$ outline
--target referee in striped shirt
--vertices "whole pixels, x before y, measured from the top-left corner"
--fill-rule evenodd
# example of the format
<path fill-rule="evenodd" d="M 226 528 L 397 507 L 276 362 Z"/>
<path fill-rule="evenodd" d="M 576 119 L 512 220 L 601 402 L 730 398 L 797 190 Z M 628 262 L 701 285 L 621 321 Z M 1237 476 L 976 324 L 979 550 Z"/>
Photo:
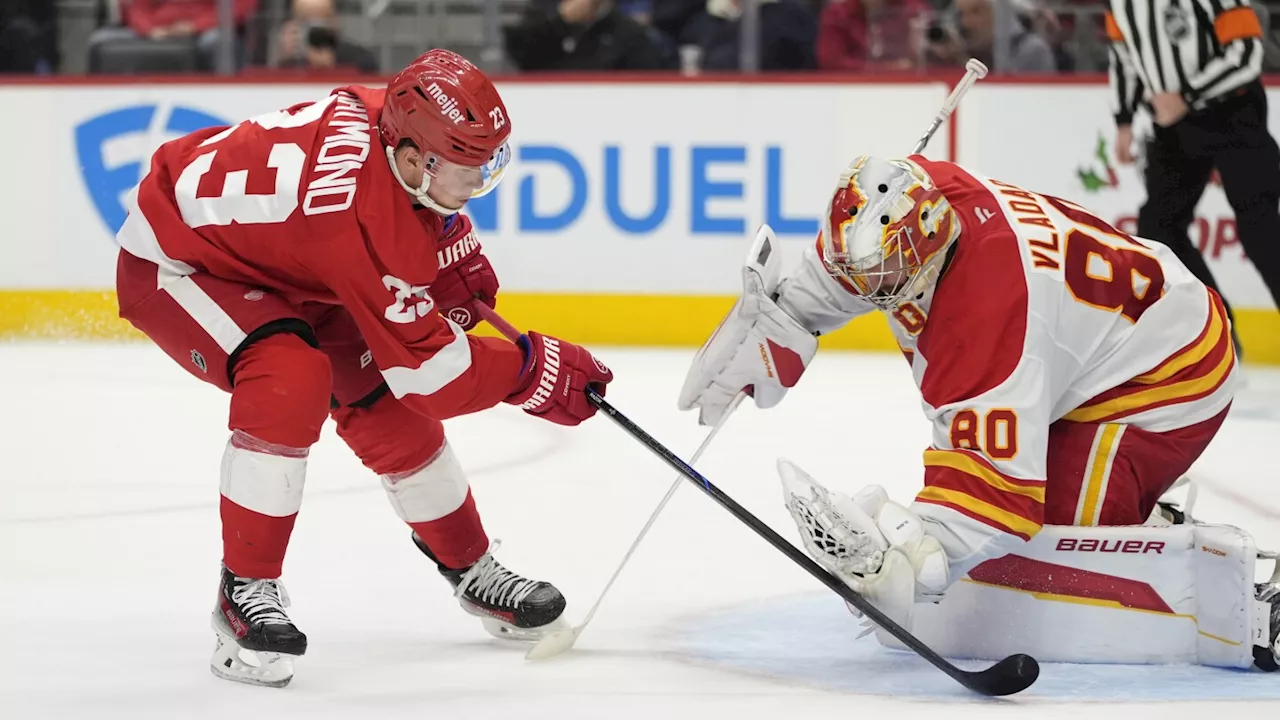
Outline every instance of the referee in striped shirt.
<path fill-rule="evenodd" d="M 1111 44 L 1110 76 L 1114 117 L 1117 125 L 1116 152 L 1120 163 L 1133 163 L 1131 121 L 1139 104 L 1148 107 L 1155 120 L 1154 137 L 1146 145 L 1145 181 L 1148 198 L 1139 211 L 1137 235 L 1168 245 L 1193 274 L 1210 287 L 1218 289 L 1206 262 L 1187 234 L 1197 204 L 1216 166 L 1236 219 L 1238 236 L 1245 253 L 1260 273 L 1274 300 L 1280 303 L 1280 150 L 1267 129 L 1267 100 L 1259 77 L 1263 56 L 1261 24 L 1247 0 L 1111 0 L 1106 25 Z"/>

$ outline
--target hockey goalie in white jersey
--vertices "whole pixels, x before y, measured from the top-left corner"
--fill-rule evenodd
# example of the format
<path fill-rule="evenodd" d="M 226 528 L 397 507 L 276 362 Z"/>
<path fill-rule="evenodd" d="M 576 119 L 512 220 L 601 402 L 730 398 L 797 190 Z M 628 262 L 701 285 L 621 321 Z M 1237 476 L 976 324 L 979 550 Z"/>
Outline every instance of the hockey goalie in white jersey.
<path fill-rule="evenodd" d="M 774 407 L 797 381 L 818 348 L 816 338 L 875 308 L 883 310 L 920 389 L 934 438 L 924 453 L 923 488 L 908 507 L 892 502 L 877 484 L 850 495 L 828 489 L 787 461 L 779 461 L 787 504 L 807 550 L 817 561 L 945 654 L 995 659 L 1020 650 L 1047 660 L 1079 662 L 1188 662 L 1275 670 L 1280 659 L 1280 572 L 1257 584 L 1254 567 L 1276 556 L 1258 551 L 1247 533 L 1232 527 L 1198 523 L 1157 503 L 1205 449 L 1227 415 L 1239 373 L 1221 298 L 1194 278 L 1165 247 L 1127 236 L 1078 206 L 918 156 L 890 161 L 862 156 L 843 173 L 826 211 L 820 236 L 798 267 L 784 277 L 769 228 L 762 228 L 744 271 L 744 295 L 697 356 L 680 395 L 681 409 L 699 408 L 702 424 L 717 423 L 738 391 L 749 390 L 760 408 Z M 839 397 L 841 404 L 856 406 L 857 397 Z"/>

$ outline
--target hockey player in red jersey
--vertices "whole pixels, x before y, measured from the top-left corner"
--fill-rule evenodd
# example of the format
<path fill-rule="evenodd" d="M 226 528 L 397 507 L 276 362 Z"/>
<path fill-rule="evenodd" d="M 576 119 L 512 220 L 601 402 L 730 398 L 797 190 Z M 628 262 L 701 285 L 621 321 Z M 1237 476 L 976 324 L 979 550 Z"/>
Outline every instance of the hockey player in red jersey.
<path fill-rule="evenodd" d="M 219 639 L 211 669 L 227 679 L 278 686 L 292 678 L 292 658 L 306 652 L 306 638 L 289 619 L 280 576 L 287 546 L 301 502 L 308 454 L 327 416 L 335 420 L 339 437 L 378 475 L 397 514 L 412 528 L 412 540 L 453 586 L 462 606 L 496 635 L 534 640 L 557 621 L 566 603 L 556 587 L 515 574 L 495 561 L 462 467 L 446 439 L 441 420 L 507 402 L 554 423 L 574 426 L 594 414 L 583 393 L 589 384 L 603 392 L 613 375 L 584 348 L 531 331 L 517 343 L 465 334 L 479 320 L 469 311 L 476 298 L 493 307 L 500 285 L 462 208 L 469 199 L 493 189 L 510 158 L 511 121 L 495 87 L 478 68 L 452 52 L 434 49 L 415 60 L 383 89 L 343 86 L 322 99 L 225 127 L 199 131 L 158 148 L 121 230 L 117 285 L 121 314 L 197 378 L 230 392 L 229 438 L 220 470 L 224 564 L 213 621 Z"/>
<path fill-rule="evenodd" d="M 789 509 L 811 556 L 905 624 L 917 599 L 935 599 L 979 564 L 1019 551 L 1046 527 L 1138 526 L 1152 519 L 1158 500 L 1205 450 L 1227 414 L 1239 375 L 1223 303 L 1161 245 L 1128 236 L 1076 205 L 919 156 L 889 161 L 863 156 L 846 169 L 829 201 L 820 235 L 797 269 L 784 276 L 770 230 L 762 227 L 744 273 L 744 295 L 694 360 L 679 399 L 681 409 L 698 409 L 703 424 L 716 424 L 738 392 L 750 389 L 759 408 L 774 407 L 797 381 L 817 350 L 817 337 L 875 309 L 883 311 L 921 392 L 934 439 L 924 454 L 923 488 L 909 508 L 890 501 L 884 489 L 874 484 L 851 497 L 827 490 L 789 461 L 779 461 Z M 1280 655 L 1280 574 L 1254 588 L 1252 540 L 1240 539 L 1238 567 L 1251 569 L 1228 582 L 1199 583 L 1201 636 L 1216 613 L 1232 639 L 1210 661 L 1274 668 Z M 1063 642 L 1079 661 L 1108 661 L 1089 652 L 1094 635 L 1082 628 Z M 1164 583 L 1154 564 L 1130 563 L 1118 583 Z M 1176 577 L 1169 592 L 1170 604 L 1194 599 L 1195 577 Z M 860 378 L 832 391 L 842 407 L 858 408 Z M 1228 610 L 1257 603 L 1260 627 L 1250 628 Z M 1035 587 L 1022 576 L 1008 586 L 1069 595 L 1073 588 Z M 856 417 L 846 429 L 830 425 L 817 431 L 843 438 L 856 431 Z M 991 652 L 976 646 L 952 648 L 961 653 Z"/>

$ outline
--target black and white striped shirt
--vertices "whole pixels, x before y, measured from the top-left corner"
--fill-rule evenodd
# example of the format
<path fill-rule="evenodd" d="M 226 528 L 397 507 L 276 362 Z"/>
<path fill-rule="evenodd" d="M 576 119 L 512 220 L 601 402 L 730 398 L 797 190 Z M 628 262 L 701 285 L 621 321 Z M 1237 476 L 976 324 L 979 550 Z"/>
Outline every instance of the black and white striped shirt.
<path fill-rule="evenodd" d="M 1106 18 L 1107 31 L 1111 41 L 1110 79 L 1112 92 L 1112 109 L 1118 125 L 1129 124 L 1136 107 L 1157 93 L 1171 92 L 1180 94 L 1192 109 L 1201 109 L 1214 100 L 1257 79 L 1261 71 L 1263 56 L 1261 25 L 1248 0 L 1110 0 L 1111 11 Z"/>

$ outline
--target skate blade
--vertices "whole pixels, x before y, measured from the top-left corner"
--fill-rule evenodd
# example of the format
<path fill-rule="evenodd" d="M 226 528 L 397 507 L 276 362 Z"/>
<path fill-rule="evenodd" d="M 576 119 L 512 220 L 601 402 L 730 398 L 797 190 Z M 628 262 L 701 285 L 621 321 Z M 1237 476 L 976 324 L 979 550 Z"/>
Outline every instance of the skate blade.
<path fill-rule="evenodd" d="M 583 628 L 579 626 L 574 628 L 554 631 L 548 634 L 536 643 L 526 654 L 526 660 L 539 661 L 555 657 L 566 652 L 574 646 Z"/>
<path fill-rule="evenodd" d="M 282 688 L 289 684 L 294 674 L 294 656 L 282 653 L 254 651 L 242 648 L 231 638 L 218 634 L 216 647 L 210 662 L 210 669 L 215 676 L 230 681 L 267 687 Z"/>

